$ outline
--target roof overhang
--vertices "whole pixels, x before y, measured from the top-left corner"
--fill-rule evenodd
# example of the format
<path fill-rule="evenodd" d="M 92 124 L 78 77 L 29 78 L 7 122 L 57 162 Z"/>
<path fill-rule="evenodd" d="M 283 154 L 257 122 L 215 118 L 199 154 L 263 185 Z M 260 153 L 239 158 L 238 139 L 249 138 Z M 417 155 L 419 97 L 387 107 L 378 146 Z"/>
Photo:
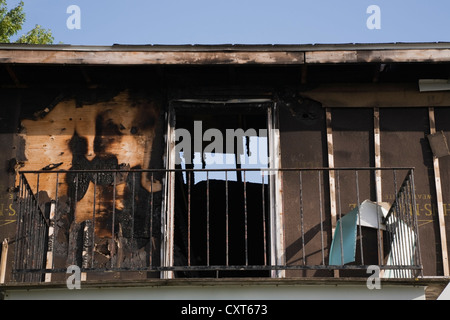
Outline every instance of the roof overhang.
<path fill-rule="evenodd" d="M 330 45 L 129 45 L 95 46 L 45 45 L 0 44 L 0 63 L 10 64 L 112 65 L 244 65 L 248 64 L 275 65 L 334 64 L 359 63 L 429 63 L 450 62 L 450 43 L 395 43 L 391 44 L 352 44 Z"/>

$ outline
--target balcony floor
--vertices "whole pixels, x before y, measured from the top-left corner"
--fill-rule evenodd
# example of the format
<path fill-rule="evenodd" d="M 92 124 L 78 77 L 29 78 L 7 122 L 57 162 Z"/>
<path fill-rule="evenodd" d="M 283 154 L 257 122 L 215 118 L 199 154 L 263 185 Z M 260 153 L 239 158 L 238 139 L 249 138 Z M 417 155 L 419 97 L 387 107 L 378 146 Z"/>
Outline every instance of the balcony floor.
<path fill-rule="evenodd" d="M 381 279 L 381 288 L 369 290 L 367 286 L 367 279 L 362 278 L 243 278 L 205 279 L 157 279 L 117 281 L 89 281 L 81 282 L 81 290 L 69 290 L 65 282 L 37 283 L 11 283 L 0 286 L 0 290 L 3 299 L 104 299 L 126 299 L 189 300 L 221 300 L 225 299 L 238 300 L 310 300 L 356 299 L 361 300 L 368 299 L 372 300 L 381 299 L 385 300 L 436 299 L 450 280 L 445 277 L 423 277 L 414 279 Z"/>

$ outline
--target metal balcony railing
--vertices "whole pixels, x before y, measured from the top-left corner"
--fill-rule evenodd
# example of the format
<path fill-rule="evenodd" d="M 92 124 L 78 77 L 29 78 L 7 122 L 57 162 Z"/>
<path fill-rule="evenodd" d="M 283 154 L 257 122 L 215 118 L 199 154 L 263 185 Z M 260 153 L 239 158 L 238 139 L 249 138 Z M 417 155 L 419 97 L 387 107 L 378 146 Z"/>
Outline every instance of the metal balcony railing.
<path fill-rule="evenodd" d="M 21 171 L 17 196 L 18 216 L 16 237 L 14 243 L 13 281 L 22 282 L 51 281 L 53 274 L 66 272 L 69 265 L 77 265 L 85 273 L 120 272 L 146 272 L 148 276 L 159 277 L 161 272 L 174 272 L 175 277 L 272 276 L 274 271 L 297 272 L 301 270 L 310 272 L 367 270 L 369 265 L 378 265 L 386 277 L 409 278 L 417 276 L 422 271 L 416 212 L 413 168 L 287 168 L 281 169 L 231 169 L 109 170 Z M 375 172 L 382 172 L 383 188 L 394 195 L 388 205 L 372 201 L 376 193 L 374 179 Z M 285 247 L 276 249 L 271 238 L 276 214 L 283 214 Z M 283 212 L 277 212 L 273 194 L 275 178 L 282 182 Z M 174 230 L 168 234 L 166 229 L 168 201 L 173 201 Z M 173 239 L 173 262 L 170 266 L 163 262 L 168 238 Z M 166 182 L 170 173 L 174 182 L 171 192 L 167 193 Z M 274 263 L 273 255 L 283 256 L 283 263 Z M 335 188 L 329 186 L 332 177 Z"/>

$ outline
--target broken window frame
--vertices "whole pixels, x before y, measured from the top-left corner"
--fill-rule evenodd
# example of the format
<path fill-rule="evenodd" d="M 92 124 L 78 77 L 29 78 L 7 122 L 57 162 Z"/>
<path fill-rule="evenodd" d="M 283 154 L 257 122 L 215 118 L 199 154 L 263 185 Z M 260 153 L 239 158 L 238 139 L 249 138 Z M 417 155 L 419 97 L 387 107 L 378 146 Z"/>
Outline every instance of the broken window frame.
<path fill-rule="evenodd" d="M 276 102 L 270 99 L 241 99 L 225 100 L 179 99 L 169 101 L 168 109 L 166 113 L 166 152 L 164 160 L 166 171 L 164 182 L 164 194 L 162 206 L 161 222 L 162 224 L 161 267 L 168 269 L 174 266 L 174 244 L 175 230 L 174 226 L 175 212 L 175 161 L 176 157 L 175 150 L 176 139 L 175 135 L 176 119 L 176 115 L 175 104 L 180 103 L 205 104 L 245 104 L 252 105 L 259 104 L 267 107 L 268 152 L 269 160 L 267 174 L 268 174 L 269 194 L 269 223 L 270 233 L 269 237 L 270 245 L 270 262 L 272 266 L 280 266 L 285 265 L 285 258 L 284 229 L 281 186 L 282 186 L 282 176 L 278 169 L 281 167 L 281 159 L 278 110 Z M 275 268 L 271 272 L 271 278 L 285 278 L 285 271 Z M 161 271 L 161 279 L 174 279 L 174 273 L 172 270 Z"/>

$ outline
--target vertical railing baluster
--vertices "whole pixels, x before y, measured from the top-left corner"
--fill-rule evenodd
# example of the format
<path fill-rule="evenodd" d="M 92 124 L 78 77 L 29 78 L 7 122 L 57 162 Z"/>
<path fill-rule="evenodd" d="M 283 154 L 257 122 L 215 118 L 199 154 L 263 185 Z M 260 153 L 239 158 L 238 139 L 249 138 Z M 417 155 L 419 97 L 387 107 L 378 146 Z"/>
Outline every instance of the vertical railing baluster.
<path fill-rule="evenodd" d="M 359 175 L 358 170 L 355 170 L 355 179 L 356 193 L 356 197 L 358 212 L 358 216 L 359 226 L 358 231 L 359 229 L 360 245 L 361 265 L 364 265 L 364 259 L 363 240 L 363 236 L 361 222 L 360 200 L 359 180 Z"/>
<path fill-rule="evenodd" d="M 305 235 L 304 230 L 304 221 L 303 202 L 303 191 L 302 176 L 302 172 L 303 171 L 299 170 L 299 197 L 300 215 L 301 231 L 302 251 L 302 257 L 303 265 L 306 265 L 305 242 L 305 238 L 304 240 Z"/>
<path fill-rule="evenodd" d="M 38 214 L 38 220 L 37 241 L 36 260 L 36 264 L 35 268 L 36 270 L 40 270 L 44 269 L 44 265 L 43 265 L 45 258 L 46 254 L 44 250 L 45 249 L 46 229 L 46 222 L 42 216 Z M 38 271 L 35 275 L 35 281 L 38 282 L 42 282 L 45 273 L 39 272 Z"/>
<path fill-rule="evenodd" d="M 135 215 L 135 201 L 136 185 L 135 172 L 131 172 L 132 176 L 132 191 L 131 212 L 132 210 L 131 217 L 131 242 L 134 246 L 134 233 Z"/>
<path fill-rule="evenodd" d="M 209 204 L 209 171 L 206 171 L 207 185 L 206 195 L 207 199 L 206 207 L 207 211 L 207 217 L 206 221 L 207 225 L 207 233 L 206 237 L 207 243 L 206 242 L 207 255 L 206 259 L 207 261 L 207 266 L 211 265 L 210 264 L 210 236 L 209 232 L 210 224 L 209 217 L 210 219 Z"/>
<path fill-rule="evenodd" d="M 35 230 L 33 226 L 33 198 L 31 194 L 29 185 L 27 185 L 27 193 L 28 203 L 26 217 L 27 221 L 26 234 L 26 254 L 24 258 L 24 266 L 27 270 L 28 269 L 32 267 L 31 262 L 32 264 L 32 246 L 31 244 L 33 240 L 34 230 Z M 31 274 L 26 274 L 25 280 L 26 278 L 28 282 L 31 280 Z"/>
<path fill-rule="evenodd" d="M 317 170 L 318 174 L 319 204 L 320 223 L 321 243 L 321 247 L 322 265 L 325 265 L 325 253 L 324 236 L 323 215 L 323 194 L 322 187 L 323 189 L 322 183 L 321 170 Z"/>
<path fill-rule="evenodd" d="M 405 248 L 407 260 L 404 262 L 411 266 L 413 263 L 410 258 L 413 258 L 411 250 L 412 249 L 414 245 L 411 233 L 411 222 L 414 210 L 413 205 L 412 197 L 412 193 L 413 191 L 411 187 L 411 183 L 409 173 L 408 174 L 407 187 L 408 193 L 407 191 L 408 197 L 408 202 L 410 205 L 410 212 L 406 215 L 405 220 Z M 405 270 L 405 276 L 407 276 L 409 272 L 409 276 L 410 278 L 412 273 L 413 274 L 412 270 Z"/>
<path fill-rule="evenodd" d="M 376 168 L 375 171 L 375 176 L 377 180 L 378 176 L 377 172 L 379 171 L 380 185 L 377 184 L 379 183 L 375 183 L 376 203 L 377 207 L 376 211 L 377 231 L 377 240 L 378 260 L 378 264 L 381 265 L 383 260 L 383 248 L 382 231 L 380 227 L 380 202 L 382 201 L 381 180 L 381 176 L 382 176 L 380 168 Z M 379 188 L 380 190 L 377 189 Z"/>
<path fill-rule="evenodd" d="M 339 223 L 340 241 L 341 265 L 344 265 L 344 258 L 343 239 L 343 228 L 342 217 L 341 202 L 340 183 L 340 172 L 341 171 L 337 170 L 337 183 L 338 203 L 338 210 L 339 218 L 340 222 Z"/>
<path fill-rule="evenodd" d="M 410 169 L 411 185 L 413 191 L 412 193 L 413 199 L 412 197 L 413 209 L 413 219 L 414 223 L 415 241 L 415 248 L 414 252 L 415 256 L 415 263 L 419 265 L 422 268 L 422 262 L 420 252 L 419 230 L 418 229 L 418 221 L 416 209 L 416 201 L 415 190 L 414 173 L 414 169 Z M 417 273 L 419 273 L 423 276 L 423 269 L 419 269 L 421 270 Z"/>
<path fill-rule="evenodd" d="M 24 218 L 25 229 L 24 236 L 24 246 L 22 258 L 22 267 L 25 269 L 29 268 L 29 258 L 30 250 L 29 245 L 31 234 L 32 231 L 30 231 L 31 227 L 31 215 L 32 201 L 32 197 L 30 196 L 30 192 L 28 183 L 27 181 L 26 190 L 26 208 Z M 29 278 L 28 274 L 24 274 L 23 277 L 23 281 L 27 281 Z"/>
<path fill-rule="evenodd" d="M 52 249 L 52 255 L 54 255 L 54 251 L 56 238 L 58 230 L 56 221 L 60 220 L 59 219 L 59 213 L 58 215 L 59 209 L 59 172 L 57 172 L 56 174 L 56 178 L 55 197 L 55 204 L 54 213 L 53 230 Z M 52 270 L 54 267 L 54 262 L 52 257 Z"/>
<path fill-rule="evenodd" d="M 226 266 L 229 266 L 229 196 L 228 191 L 229 193 L 228 186 L 228 171 L 225 171 L 225 201 L 226 199 L 225 205 L 226 225 L 226 237 L 225 241 L 226 249 Z"/>
<path fill-rule="evenodd" d="M 29 222 L 29 228 L 30 232 L 28 237 L 27 238 L 28 242 L 27 245 L 28 255 L 27 268 L 33 268 L 34 249 L 33 245 L 35 232 L 36 230 L 34 224 L 35 221 L 34 216 L 35 206 L 35 202 L 31 188 L 29 190 L 29 197 L 30 201 L 28 218 Z M 28 281 L 32 281 L 32 277 L 33 278 L 31 273 L 29 273 L 28 276 Z"/>
<path fill-rule="evenodd" d="M 399 255 L 400 265 L 404 265 L 405 259 L 405 249 L 403 243 L 404 239 L 404 235 L 403 220 L 404 214 L 408 212 L 409 204 L 406 197 L 405 188 L 405 184 L 403 183 L 401 187 L 402 191 L 401 195 L 401 199 L 403 206 L 403 210 L 401 210 L 400 214 L 397 218 L 398 228 L 397 227 L 398 232 L 398 236 L 397 240 L 399 247 Z M 404 274 L 404 269 L 400 269 L 399 273 L 402 278 Z"/>
<path fill-rule="evenodd" d="M 113 172 L 113 192 L 112 209 L 112 213 L 111 234 L 111 248 L 110 252 L 111 252 L 110 262 L 111 268 L 114 268 L 115 264 L 114 262 L 117 257 L 116 258 L 115 241 L 115 220 L 116 200 L 116 172 Z"/>
<path fill-rule="evenodd" d="M 18 210 L 16 226 L 15 242 L 14 249 L 13 270 L 15 270 L 19 269 L 18 264 L 18 252 L 19 252 L 18 248 L 20 244 L 19 239 L 21 233 L 21 229 L 23 225 L 22 223 L 22 219 L 23 213 L 22 214 L 23 194 L 23 175 L 21 172 L 19 175 L 19 189 L 17 201 L 18 203 Z"/>
<path fill-rule="evenodd" d="M 27 189 L 28 184 L 26 182 L 24 174 L 23 177 L 24 191 L 23 195 L 24 199 L 23 204 L 23 208 L 22 223 L 23 227 L 20 235 L 21 237 L 20 243 L 21 242 L 20 248 L 19 261 L 19 269 L 23 269 L 27 267 L 26 261 L 28 253 L 29 221 L 29 206 L 30 198 L 28 195 L 28 187 Z M 21 274 L 17 275 L 20 281 L 26 281 L 26 274 Z"/>
<path fill-rule="evenodd" d="M 91 247 L 91 267 L 94 268 L 94 264 L 95 258 L 94 259 L 95 251 L 95 238 L 96 210 L 96 201 L 97 185 L 98 179 L 98 175 L 97 171 L 94 175 L 94 185 L 93 204 L 93 208 L 92 227 L 92 233 L 91 240 L 92 238 Z"/>
<path fill-rule="evenodd" d="M 400 185 L 400 188 L 398 194 L 399 209 L 396 213 L 395 217 L 393 217 L 394 226 L 395 258 L 395 265 L 399 267 L 402 263 L 402 254 L 399 239 L 401 237 L 400 228 L 400 224 L 399 222 L 406 205 L 404 200 L 403 191 L 402 192 L 403 185 Z M 401 271 L 399 268 L 395 269 L 395 276 L 398 278 L 402 277 L 401 276 Z"/>
<path fill-rule="evenodd" d="M 409 258 L 409 235 L 410 237 L 409 231 L 408 220 L 412 213 L 413 208 L 412 207 L 411 194 L 409 177 L 408 175 L 408 179 L 406 181 L 406 199 L 408 203 L 408 209 L 409 209 L 404 217 L 403 222 L 403 230 L 404 234 L 403 239 L 404 252 L 405 254 L 404 265 L 410 265 Z M 404 268 L 404 277 L 406 278 L 408 274 L 408 270 Z"/>
<path fill-rule="evenodd" d="M 245 230 L 244 228 L 245 233 L 244 237 L 245 243 L 245 264 L 247 267 L 248 263 L 248 220 L 247 203 L 247 199 L 246 180 L 246 172 L 247 171 L 243 170 L 244 196 L 244 218 Z"/>
<path fill-rule="evenodd" d="M 40 230 L 39 225 L 40 227 L 40 222 L 42 218 L 39 214 L 39 191 L 40 175 L 41 174 L 37 173 L 36 192 L 35 201 L 34 199 L 35 204 L 33 207 L 33 213 L 32 217 L 33 221 L 33 238 L 31 246 L 32 254 L 32 259 L 31 268 L 36 270 L 38 266 L 38 262 L 40 251 L 40 241 L 39 236 Z M 38 275 L 40 274 L 36 273 L 30 277 L 35 281 Z"/>
<path fill-rule="evenodd" d="M 390 229 L 388 233 L 389 237 L 389 242 L 391 245 L 391 253 L 392 263 L 397 266 L 398 263 L 397 250 L 395 241 L 397 236 L 395 233 L 395 223 L 397 223 L 395 220 L 399 213 L 400 209 L 400 200 L 398 196 L 399 193 L 397 187 L 397 172 L 394 168 L 393 173 L 395 204 L 394 210 L 386 223 L 386 227 Z M 397 276 L 397 270 L 393 270 L 392 272 L 396 278 Z"/>
<path fill-rule="evenodd" d="M 264 185 L 265 185 L 264 181 L 264 177 L 265 177 L 264 171 L 261 171 L 261 182 L 262 196 L 261 194 L 262 200 L 262 209 L 263 227 L 262 225 L 263 231 L 263 242 L 264 266 L 268 265 L 267 264 L 267 254 L 266 231 L 266 225 L 265 206 L 265 190 Z"/>
<path fill-rule="evenodd" d="M 156 248 L 153 248 L 153 225 L 154 205 L 154 198 L 153 185 L 154 173 L 152 170 L 151 174 L 150 195 L 150 208 L 149 235 L 149 267 L 151 268 L 153 267 L 153 263 L 152 259 L 153 255 L 153 250 Z"/>
<path fill-rule="evenodd" d="M 415 211 L 417 210 L 415 200 L 415 192 L 413 183 L 412 179 L 411 170 L 408 173 L 408 179 L 409 201 L 411 204 L 411 209 L 410 213 L 407 217 L 408 239 L 409 244 L 408 249 L 408 257 L 411 259 L 408 261 L 409 265 L 415 265 L 415 253 L 416 237 L 414 224 L 417 212 Z M 414 277 L 414 273 L 413 269 L 410 269 L 410 277 Z"/>
<path fill-rule="evenodd" d="M 191 264 L 191 175 L 192 171 L 188 171 L 186 177 L 187 177 L 188 191 L 188 212 L 187 241 L 187 245 L 188 255 L 187 259 L 188 265 L 189 267 Z"/>

